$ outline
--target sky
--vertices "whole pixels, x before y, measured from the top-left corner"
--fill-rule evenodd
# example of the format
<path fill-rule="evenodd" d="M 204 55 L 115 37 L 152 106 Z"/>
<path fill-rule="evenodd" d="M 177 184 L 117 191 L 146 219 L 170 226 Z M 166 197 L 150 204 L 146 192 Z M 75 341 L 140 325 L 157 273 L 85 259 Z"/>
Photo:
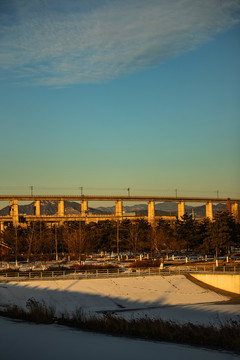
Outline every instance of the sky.
<path fill-rule="evenodd" d="M 177 191 L 184 196 L 222 196 L 240 198 L 240 120 L 240 0 L 108 0 L 0 0 L 0 163 L 1 169 L 0 194 L 30 193 L 30 185 L 36 194 L 79 194 L 82 186 L 86 195 L 103 194 L 126 194 L 129 187 L 132 195 L 174 196 Z"/>

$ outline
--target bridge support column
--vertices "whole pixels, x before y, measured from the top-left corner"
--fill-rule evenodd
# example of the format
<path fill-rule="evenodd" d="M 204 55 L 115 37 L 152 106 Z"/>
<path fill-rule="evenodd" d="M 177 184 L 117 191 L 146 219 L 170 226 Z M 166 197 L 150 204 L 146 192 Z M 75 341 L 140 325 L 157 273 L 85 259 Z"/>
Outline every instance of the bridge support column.
<path fill-rule="evenodd" d="M 18 200 L 13 200 L 9 202 L 10 210 L 10 216 L 12 216 L 13 224 L 14 227 L 18 226 L 19 221 L 18 212 Z"/>
<path fill-rule="evenodd" d="M 184 201 L 179 201 L 178 204 L 178 219 L 181 220 L 182 220 L 182 217 L 185 213 L 185 205 Z"/>
<path fill-rule="evenodd" d="M 238 203 L 234 202 L 236 203 L 232 203 L 231 206 L 231 212 L 233 216 L 237 219 L 238 219 Z"/>
<path fill-rule="evenodd" d="M 40 217 L 40 200 L 36 200 L 35 202 L 34 200 L 34 215 L 38 217 L 39 215 Z"/>
<path fill-rule="evenodd" d="M 123 213 L 123 211 L 122 200 L 117 200 L 115 203 L 115 214 L 118 218 L 122 219 Z"/>
<path fill-rule="evenodd" d="M 60 217 L 64 216 L 64 200 L 59 200 L 58 203 L 58 216 Z"/>
<path fill-rule="evenodd" d="M 206 203 L 206 218 L 209 218 L 212 222 L 213 217 L 212 204 L 212 202 L 210 201 Z"/>
<path fill-rule="evenodd" d="M 0 232 L 3 232 L 4 230 L 4 222 L 0 222 Z"/>
<path fill-rule="evenodd" d="M 148 222 L 152 225 L 156 224 L 155 223 L 155 204 L 153 200 L 152 200 L 148 202 Z"/>
<path fill-rule="evenodd" d="M 82 200 L 81 205 L 81 216 L 86 217 L 86 216 L 88 212 L 88 201 L 86 200 Z"/>

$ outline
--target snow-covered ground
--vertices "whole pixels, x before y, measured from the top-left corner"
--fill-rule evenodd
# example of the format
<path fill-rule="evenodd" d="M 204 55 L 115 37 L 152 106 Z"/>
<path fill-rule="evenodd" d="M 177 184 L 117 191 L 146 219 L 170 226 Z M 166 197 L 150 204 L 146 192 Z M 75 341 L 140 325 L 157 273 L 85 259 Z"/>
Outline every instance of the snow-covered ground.
<path fill-rule="evenodd" d="M 182 322 L 213 323 L 217 325 L 219 321 L 230 319 L 239 318 L 240 310 L 240 304 L 234 304 L 226 302 L 229 298 L 200 287 L 189 280 L 183 275 L 173 275 L 171 276 L 160 276 L 125 278 L 93 279 L 73 280 L 37 281 L 16 283 L 17 282 L 5 283 L 0 284 L 0 305 L 2 310 L 8 304 L 16 304 L 20 306 L 25 307 L 27 300 L 32 297 L 40 301 L 43 299 L 47 304 L 55 306 L 58 314 L 65 311 L 71 312 L 80 307 L 87 314 L 101 314 L 107 311 L 126 318 L 143 317 L 169 319 Z"/>
<path fill-rule="evenodd" d="M 150 358 L 154 359 L 175 360 L 179 359 L 190 360 L 233 360 L 239 358 L 230 353 L 210 350 L 181 345 L 159 342 L 148 341 L 119 337 L 115 337 L 93 333 L 80 331 L 62 326 L 52 325 L 39 325 L 10 320 L 0 317 L 0 342 L 1 360 L 14 360 L 18 359 L 31 360 L 41 360 L 45 359 L 58 360 L 74 359 L 95 360 L 113 360 L 131 359 L 144 360 Z"/>

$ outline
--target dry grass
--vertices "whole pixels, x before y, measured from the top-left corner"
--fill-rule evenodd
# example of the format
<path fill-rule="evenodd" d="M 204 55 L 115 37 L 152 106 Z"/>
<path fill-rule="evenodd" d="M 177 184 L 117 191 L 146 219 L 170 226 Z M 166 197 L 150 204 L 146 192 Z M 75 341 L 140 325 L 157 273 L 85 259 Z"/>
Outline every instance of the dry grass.
<path fill-rule="evenodd" d="M 153 340 L 187 344 L 191 345 L 231 351 L 240 354 L 240 320 L 236 321 L 230 321 L 218 324 L 218 326 L 210 325 L 202 325 L 190 323 L 182 324 L 173 321 L 153 320 L 147 318 L 127 320 L 107 314 L 103 318 L 91 317 L 86 316 L 81 308 L 76 310 L 72 316 L 67 313 L 63 313 L 60 317 L 56 318 L 54 308 L 47 306 L 43 300 L 41 302 L 36 301 L 33 297 L 26 302 L 27 311 L 15 305 L 8 306 L 6 311 L 0 313 L 3 316 L 41 323 L 49 324 L 56 323 L 85 330 L 98 332 L 121 336 L 125 336 Z"/>

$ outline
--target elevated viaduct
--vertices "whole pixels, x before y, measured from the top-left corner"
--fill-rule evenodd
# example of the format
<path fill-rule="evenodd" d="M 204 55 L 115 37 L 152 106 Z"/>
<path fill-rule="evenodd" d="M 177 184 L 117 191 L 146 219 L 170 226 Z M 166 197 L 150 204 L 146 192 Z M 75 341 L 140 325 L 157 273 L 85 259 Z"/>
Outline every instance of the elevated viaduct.
<path fill-rule="evenodd" d="M 21 219 L 24 218 L 24 222 L 27 223 L 34 221 L 41 221 L 49 223 L 54 223 L 61 224 L 67 221 L 75 221 L 96 222 L 106 220 L 122 220 L 128 218 L 132 220 L 139 218 L 140 217 L 134 216 L 128 217 L 123 214 L 123 202 L 147 202 L 148 206 L 148 212 L 147 219 L 149 223 L 153 225 L 158 217 L 155 214 L 155 203 L 160 202 L 178 202 L 178 218 L 181 219 L 185 212 L 185 203 L 205 203 L 206 209 L 206 217 L 212 220 L 213 218 L 213 210 L 212 205 L 216 203 L 226 203 L 226 209 L 231 212 L 236 219 L 239 220 L 238 207 L 240 199 L 200 197 L 177 197 L 155 196 L 122 196 L 78 195 L 0 195 L 0 201 L 9 201 L 10 211 L 9 216 L 0 216 L 0 227 L 3 231 L 4 226 L 12 222 L 15 227 L 19 225 Z M 88 203 L 92 201 L 111 201 L 115 202 L 115 215 L 94 215 L 89 213 L 88 208 Z M 58 210 L 56 215 L 48 216 L 41 214 L 41 201 L 58 201 Z M 81 213 L 78 215 L 66 215 L 64 209 L 64 201 L 76 201 L 81 202 Z M 19 215 L 18 208 L 19 201 L 29 201 L 34 202 L 34 215 Z"/>

